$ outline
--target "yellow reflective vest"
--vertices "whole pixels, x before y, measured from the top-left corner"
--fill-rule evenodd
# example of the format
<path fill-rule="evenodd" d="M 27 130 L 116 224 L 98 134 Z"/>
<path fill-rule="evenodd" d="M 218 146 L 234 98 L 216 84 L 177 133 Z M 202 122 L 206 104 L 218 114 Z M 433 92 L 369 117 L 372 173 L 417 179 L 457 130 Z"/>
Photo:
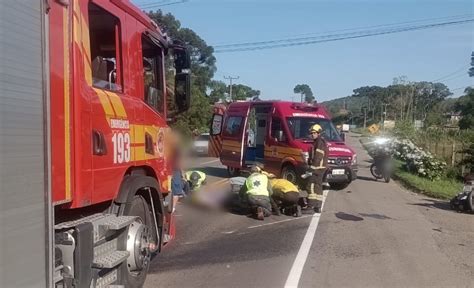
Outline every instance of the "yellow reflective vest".
<path fill-rule="evenodd" d="M 270 182 L 272 189 L 274 193 L 280 192 L 282 193 L 295 192 L 299 192 L 299 189 L 291 182 L 285 179 L 271 179 Z"/>
<path fill-rule="evenodd" d="M 268 178 L 266 175 L 259 173 L 252 173 L 247 179 L 245 184 L 247 189 L 246 193 L 249 195 L 258 196 L 269 196 L 268 185 Z"/>
<path fill-rule="evenodd" d="M 191 174 L 195 172 L 199 174 L 200 177 L 198 181 L 194 187 L 192 188 L 196 189 L 200 188 L 201 184 L 206 180 L 206 174 L 200 171 L 194 170 L 194 172 L 193 170 L 185 172 L 185 179 L 188 181 L 192 180 L 191 179 Z"/>

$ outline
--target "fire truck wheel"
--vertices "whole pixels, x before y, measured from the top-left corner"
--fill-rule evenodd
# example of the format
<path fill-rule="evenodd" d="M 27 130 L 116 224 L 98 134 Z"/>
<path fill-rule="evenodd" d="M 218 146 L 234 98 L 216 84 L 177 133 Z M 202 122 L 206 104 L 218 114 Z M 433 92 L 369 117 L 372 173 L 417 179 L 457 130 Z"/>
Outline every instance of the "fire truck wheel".
<path fill-rule="evenodd" d="M 297 176 L 295 168 L 291 165 L 287 165 L 282 168 L 282 173 L 281 171 L 282 178 L 287 180 L 295 184 L 297 184 L 298 179 Z"/>
<path fill-rule="evenodd" d="M 134 223 L 130 225 L 124 240 L 126 248 L 130 255 L 126 262 L 123 263 L 120 272 L 121 284 L 127 287 L 142 287 L 148 271 L 151 259 L 150 244 L 154 242 L 153 231 L 153 224 L 154 224 L 150 207 L 144 197 L 140 195 L 135 195 L 133 199 L 130 203 L 125 204 L 122 215 L 139 217 Z"/>

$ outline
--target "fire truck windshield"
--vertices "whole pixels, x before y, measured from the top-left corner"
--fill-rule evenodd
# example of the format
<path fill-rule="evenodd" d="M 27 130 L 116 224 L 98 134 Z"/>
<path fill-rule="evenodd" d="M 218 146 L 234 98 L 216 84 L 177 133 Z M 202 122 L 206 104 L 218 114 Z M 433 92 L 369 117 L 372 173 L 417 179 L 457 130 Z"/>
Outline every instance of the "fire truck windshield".
<path fill-rule="evenodd" d="M 333 124 L 330 120 L 326 119 L 311 117 L 288 117 L 287 120 L 288 126 L 291 133 L 295 140 L 307 140 L 312 141 L 309 135 L 308 131 L 311 126 L 315 124 L 319 124 L 323 129 L 322 135 L 325 140 L 333 142 L 343 141 L 335 128 Z"/>

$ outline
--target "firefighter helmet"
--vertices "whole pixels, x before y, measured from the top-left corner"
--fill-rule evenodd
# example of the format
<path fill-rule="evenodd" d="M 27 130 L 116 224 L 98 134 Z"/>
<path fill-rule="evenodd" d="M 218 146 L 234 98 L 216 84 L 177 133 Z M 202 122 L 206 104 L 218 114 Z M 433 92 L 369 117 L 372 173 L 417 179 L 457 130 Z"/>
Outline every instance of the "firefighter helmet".
<path fill-rule="evenodd" d="M 315 132 L 320 133 L 322 132 L 322 128 L 319 124 L 315 124 L 311 126 L 309 130 L 309 132 Z"/>

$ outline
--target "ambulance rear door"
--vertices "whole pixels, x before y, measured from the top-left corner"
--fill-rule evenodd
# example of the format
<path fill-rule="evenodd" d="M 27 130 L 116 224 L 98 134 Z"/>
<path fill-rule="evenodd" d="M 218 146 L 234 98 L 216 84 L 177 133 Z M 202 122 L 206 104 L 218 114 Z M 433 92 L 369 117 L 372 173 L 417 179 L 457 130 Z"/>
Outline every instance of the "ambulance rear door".
<path fill-rule="evenodd" d="M 230 170 L 243 168 L 243 156 L 245 147 L 246 137 L 245 133 L 247 124 L 247 120 L 250 106 L 250 102 L 239 102 L 237 103 L 233 103 L 229 106 L 224 118 L 223 124 L 221 128 L 222 148 L 220 154 L 220 158 L 222 163 L 230 168 Z"/>

